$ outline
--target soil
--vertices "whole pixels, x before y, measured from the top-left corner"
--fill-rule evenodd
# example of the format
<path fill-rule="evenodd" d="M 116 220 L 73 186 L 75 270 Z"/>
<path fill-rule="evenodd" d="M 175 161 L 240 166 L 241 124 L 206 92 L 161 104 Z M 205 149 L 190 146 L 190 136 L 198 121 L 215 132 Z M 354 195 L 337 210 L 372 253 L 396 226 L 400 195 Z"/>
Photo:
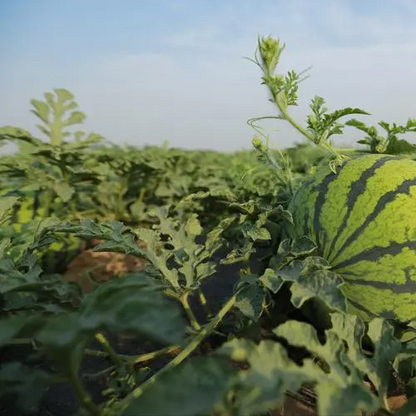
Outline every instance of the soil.
<path fill-rule="evenodd" d="M 95 285 L 129 271 L 141 270 L 144 266 L 143 262 L 136 258 L 117 253 L 108 253 L 94 252 L 89 248 L 80 254 L 69 264 L 64 276 L 65 281 L 79 282 L 84 292 L 89 292 Z M 40 410 L 34 413 L 25 413 L 17 409 L 13 399 L 0 401 L 0 416 L 68 416 L 76 414 L 79 404 L 69 384 L 64 383 L 54 385 L 48 390 L 41 403 Z M 217 311 L 223 303 L 232 293 L 234 284 L 238 278 L 240 269 L 244 265 L 236 263 L 232 265 L 219 265 L 216 275 L 206 281 L 203 288 L 204 292 L 213 311 Z M 281 408 L 269 413 L 269 416 L 308 416 L 317 415 L 315 407 L 315 396 L 311 390 L 305 389 L 296 395 L 288 395 L 287 400 Z M 117 352 L 123 354 L 138 355 L 163 347 L 149 344 L 136 338 L 134 340 L 106 333 Z M 106 364 L 102 358 L 87 356 L 84 360 L 82 368 L 82 375 L 97 373 L 105 368 Z M 92 381 L 85 377 L 83 381 L 86 389 L 97 403 L 103 400 L 101 393 L 105 387 L 104 381 Z M 26 356 L 30 352 L 30 348 L 23 346 L 18 346 L 2 351 L 0 357 L 2 362 L 10 361 L 18 357 Z M 388 400 L 392 409 L 399 409 L 406 401 L 405 394 L 396 394 Z M 172 358 L 167 356 L 158 360 L 152 371 L 156 371 L 167 363 Z M 251 265 L 254 273 L 260 268 L 259 262 L 254 258 Z M 50 364 L 43 362 L 38 365 L 45 369 L 52 369 Z M 217 262 L 223 257 L 224 253 L 218 253 Z M 91 348 L 99 349 L 97 345 L 92 345 Z"/>

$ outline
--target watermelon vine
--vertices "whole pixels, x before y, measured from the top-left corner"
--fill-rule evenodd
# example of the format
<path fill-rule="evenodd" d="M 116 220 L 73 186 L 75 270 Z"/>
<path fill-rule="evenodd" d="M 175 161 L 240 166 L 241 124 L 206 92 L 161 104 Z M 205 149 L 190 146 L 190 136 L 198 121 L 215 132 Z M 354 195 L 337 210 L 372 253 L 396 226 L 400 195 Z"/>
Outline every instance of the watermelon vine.
<path fill-rule="evenodd" d="M 276 73 L 284 46 L 277 38 L 259 38 L 255 60 L 278 114 L 248 120 L 257 133 L 251 151 L 228 154 L 157 147 L 138 148 L 108 144 L 100 136 L 66 129 L 84 121 L 71 92 L 61 88 L 45 95 L 45 101 L 32 100 L 33 112 L 43 123 L 39 128 L 49 139 L 48 143 L 19 128 L 8 126 L 0 129 L 0 140 L 20 143 L 16 154 L 0 157 L 0 410 L 5 414 L 59 414 L 55 402 L 63 392 L 71 396 L 62 405 L 64 414 L 114 415 L 210 415 L 215 416 L 284 414 L 291 398 L 320 415 L 411 414 L 416 402 L 415 226 L 415 175 L 414 146 L 398 135 L 416 131 L 416 122 L 410 119 L 405 126 L 379 122 L 386 135 L 356 119 L 340 123 L 343 117 L 369 114 L 363 110 L 350 107 L 329 113 L 321 96 L 312 100 L 305 127 L 291 116 L 289 108 L 298 104 L 297 92 L 305 72 Z M 263 119 L 285 120 L 312 144 L 272 151 L 268 138 L 258 124 Z M 360 142 L 364 149 L 338 149 L 331 140 L 349 125 L 367 134 Z M 86 257 L 95 261 L 101 254 L 111 259 L 106 264 L 112 273 L 108 279 L 102 277 L 108 270 L 95 262 L 73 274 Z M 392 406 L 392 396 L 406 397 L 400 410 Z M 119 254 L 126 263 L 117 271 L 110 267 Z"/>

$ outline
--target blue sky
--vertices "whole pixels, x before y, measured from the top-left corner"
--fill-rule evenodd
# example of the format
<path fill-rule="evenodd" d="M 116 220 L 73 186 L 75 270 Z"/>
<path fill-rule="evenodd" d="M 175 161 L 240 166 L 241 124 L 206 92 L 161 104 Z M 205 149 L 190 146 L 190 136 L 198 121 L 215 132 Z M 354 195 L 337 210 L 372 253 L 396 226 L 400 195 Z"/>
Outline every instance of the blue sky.
<path fill-rule="evenodd" d="M 271 34 L 287 44 L 281 68 L 301 70 L 312 65 L 311 78 L 301 85 L 301 106 L 293 112 L 302 119 L 307 113 L 307 102 L 316 94 L 324 96 L 330 109 L 345 106 L 361 106 L 373 114 L 370 120 L 404 121 L 409 117 L 416 118 L 416 24 L 416 0 L 359 0 L 265 0 L 261 1 L 247 0 L 115 0 L 111 1 L 85 0 L 0 0 L 0 7 L 0 87 L 2 94 L 0 101 L 0 125 L 18 125 L 35 133 L 36 118 L 29 112 L 31 98 L 41 98 L 43 93 L 57 87 L 67 88 L 75 94 L 82 110 L 88 115 L 85 130 L 98 132 L 116 143 L 159 144 L 167 140 L 174 146 L 228 150 L 250 147 L 253 132 L 246 124 L 247 118 L 273 113 L 266 92 L 260 84 L 260 74 L 255 65 L 241 58 L 253 55 L 258 36 Z M 283 124 L 274 124 L 271 136 L 278 147 L 286 146 L 301 138 Z M 349 142 L 358 137 L 352 133 L 341 140 Z"/>

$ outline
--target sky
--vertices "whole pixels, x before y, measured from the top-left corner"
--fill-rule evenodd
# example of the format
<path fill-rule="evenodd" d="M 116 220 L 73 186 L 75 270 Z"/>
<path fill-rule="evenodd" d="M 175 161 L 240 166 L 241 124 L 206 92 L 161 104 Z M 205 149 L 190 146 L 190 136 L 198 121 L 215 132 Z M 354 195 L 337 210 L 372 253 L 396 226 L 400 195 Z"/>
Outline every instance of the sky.
<path fill-rule="evenodd" d="M 345 107 L 360 107 L 372 114 L 361 119 L 374 124 L 381 120 L 402 123 L 416 115 L 416 0 L 177 0 L 0 0 L 0 126 L 9 125 L 25 128 L 38 137 L 43 137 L 35 127 L 37 120 L 30 110 L 30 98 L 42 99 L 44 93 L 55 88 L 66 88 L 74 94 L 81 110 L 87 114 L 83 130 L 101 134 L 111 142 L 138 145 L 159 145 L 166 141 L 175 147 L 233 151 L 251 147 L 251 141 L 255 133 L 246 121 L 253 117 L 278 114 L 268 99 L 267 90 L 262 86 L 260 69 L 243 57 L 253 57 L 258 37 L 271 35 L 286 44 L 280 67 L 281 71 L 310 69 L 308 78 L 299 86 L 300 106 L 291 110 L 298 121 L 304 122 L 310 101 L 316 94 L 324 97 L 330 110 Z M 298 133 L 281 121 L 265 124 L 275 147 L 286 147 L 303 140 Z M 361 136 L 350 127 L 342 137 L 333 137 L 342 145 L 351 145 Z"/>

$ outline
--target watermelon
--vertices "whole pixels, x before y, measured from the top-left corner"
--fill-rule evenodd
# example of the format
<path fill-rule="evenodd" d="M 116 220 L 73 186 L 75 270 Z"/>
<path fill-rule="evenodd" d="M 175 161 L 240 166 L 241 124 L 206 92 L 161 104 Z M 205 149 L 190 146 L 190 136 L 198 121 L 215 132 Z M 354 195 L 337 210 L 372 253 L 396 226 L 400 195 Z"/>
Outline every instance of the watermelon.
<path fill-rule="evenodd" d="M 289 206 L 289 210 L 293 214 L 294 224 L 287 231 L 289 237 L 307 236 L 317 245 L 318 253 L 330 263 L 332 270 L 342 276 L 345 283 L 340 287 L 348 301 L 348 312 L 358 315 L 367 320 L 376 316 L 405 322 L 416 318 L 416 162 L 405 157 L 375 154 L 367 154 L 353 157 L 338 167 L 336 173 L 332 172 L 327 164 L 319 168 L 314 176 L 305 182 L 295 194 Z"/>

